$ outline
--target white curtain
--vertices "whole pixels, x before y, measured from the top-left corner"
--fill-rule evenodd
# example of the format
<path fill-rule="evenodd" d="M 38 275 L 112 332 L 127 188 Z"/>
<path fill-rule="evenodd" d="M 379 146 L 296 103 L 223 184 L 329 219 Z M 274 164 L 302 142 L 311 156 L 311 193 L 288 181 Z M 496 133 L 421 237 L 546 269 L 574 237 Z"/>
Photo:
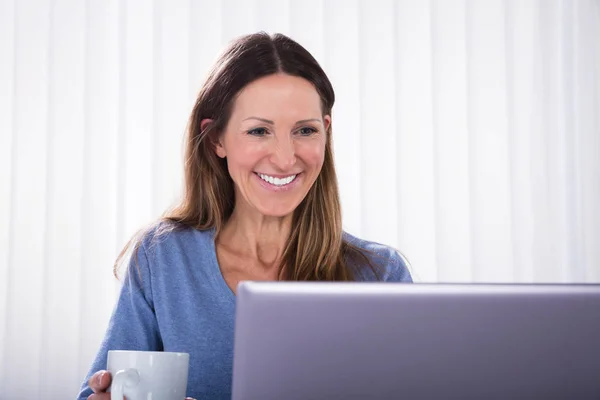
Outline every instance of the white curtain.
<path fill-rule="evenodd" d="M 110 269 L 119 250 L 135 230 L 155 218 L 180 195 L 182 175 L 182 140 L 187 118 L 205 73 L 226 41 L 241 34 L 262 30 L 289 34 L 314 54 L 331 78 L 338 95 L 333 117 L 336 156 L 346 229 L 359 236 L 397 247 L 412 261 L 414 279 L 429 282 L 600 282 L 600 3 L 596 0 L 221 0 L 0 0 L 0 399 L 73 398 L 104 333 L 118 287 Z"/>

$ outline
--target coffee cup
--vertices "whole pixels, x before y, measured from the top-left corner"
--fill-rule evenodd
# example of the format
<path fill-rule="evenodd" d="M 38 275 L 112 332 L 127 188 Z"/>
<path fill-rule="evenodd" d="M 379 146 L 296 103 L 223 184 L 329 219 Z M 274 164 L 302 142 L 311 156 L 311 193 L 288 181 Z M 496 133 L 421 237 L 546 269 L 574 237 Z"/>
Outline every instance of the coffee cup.
<path fill-rule="evenodd" d="M 189 362 L 189 353 L 116 350 L 110 350 L 108 354 L 107 370 L 112 374 L 112 381 L 110 389 L 112 400 L 121 400 L 125 397 L 129 400 L 145 400 L 149 399 L 166 400 L 184 400 L 186 396 Z"/>

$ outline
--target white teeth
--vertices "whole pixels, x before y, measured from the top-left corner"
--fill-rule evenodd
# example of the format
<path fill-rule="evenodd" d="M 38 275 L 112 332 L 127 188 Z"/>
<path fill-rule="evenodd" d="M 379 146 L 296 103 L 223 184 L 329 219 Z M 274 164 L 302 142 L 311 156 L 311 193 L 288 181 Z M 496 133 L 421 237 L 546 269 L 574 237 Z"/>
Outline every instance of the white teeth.
<path fill-rule="evenodd" d="M 286 185 L 290 183 L 295 179 L 297 175 L 292 175 L 285 178 L 279 178 L 270 176 L 263 174 L 259 174 L 260 178 L 269 183 L 276 186 L 282 186 Z"/>

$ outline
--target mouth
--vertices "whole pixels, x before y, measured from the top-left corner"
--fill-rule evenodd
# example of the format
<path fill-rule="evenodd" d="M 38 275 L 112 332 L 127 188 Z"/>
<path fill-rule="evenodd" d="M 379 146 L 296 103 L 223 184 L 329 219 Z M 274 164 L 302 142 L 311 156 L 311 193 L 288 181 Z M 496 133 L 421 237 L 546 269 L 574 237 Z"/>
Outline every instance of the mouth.
<path fill-rule="evenodd" d="M 290 184 L 295 181 L 299 174 L 296 174 L 284 176 L 273 176 L 265 174 L 254 172 L 258 177 L 265 182 L 270 184 L 276 187 L 284 187 Z"/>

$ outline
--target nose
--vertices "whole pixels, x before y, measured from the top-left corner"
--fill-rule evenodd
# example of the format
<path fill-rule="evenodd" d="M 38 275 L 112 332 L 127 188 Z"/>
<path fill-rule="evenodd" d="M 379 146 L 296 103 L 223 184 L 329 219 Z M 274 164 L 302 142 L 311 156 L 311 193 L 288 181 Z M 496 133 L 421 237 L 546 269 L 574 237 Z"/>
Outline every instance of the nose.
<path fill-rule="evenodd" d="M 270 158 L 271 162 L 279 169 L 283 171 L 289 170 L 294 166 L 296 162 L 295 149 L 295 145 L 292 138 L 279 138 L 273 142 L 275 142 L 273 151 Z"/>

